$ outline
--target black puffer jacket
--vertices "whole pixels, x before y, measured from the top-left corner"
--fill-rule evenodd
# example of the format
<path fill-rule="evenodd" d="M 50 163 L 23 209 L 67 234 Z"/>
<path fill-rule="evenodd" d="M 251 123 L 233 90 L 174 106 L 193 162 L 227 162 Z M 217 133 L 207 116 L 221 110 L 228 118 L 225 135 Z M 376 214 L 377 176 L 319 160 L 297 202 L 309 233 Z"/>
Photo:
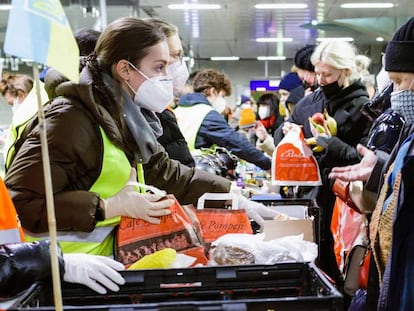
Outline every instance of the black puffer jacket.
<path fill-rule="evenodd" d="M 173 111 L 166 109 L 161 113 L 156 113 L 161 123 L 163 130 L 163 134 L 158 139 L 159 143 L 164 147 L 170 158 L 178 161 L 183 164 L 191 167 L 195 167 L 195 162 L 188 147 L 188 145 L 185 139 L 178 126 L 176 118 Z"/>
<path fill-rule="evenodd" d="M 15 295 L 28 287 L 37 281 L 51 281 L 51 270 L 49 242 L 47 241 L 39 241 L 41 242 L 25 243 L 17 243 L 0 245 L 0 297 L 6 297 Z M 61 276 L 63 276 L 63 261 L 62 254 L 59 252 L 59 263 Z"/>
<path fill-rule="evenodd" d="M 302 125 L 305 138 L 312 137 L 308 118 L 317 112 L 324 112 L 325 109 L 337 122 L 338 134 L 329 140 L 328 146 L 321 156 L 319 163 L 326 167 L 342 166 L 348 164 L 357 163 L 360 159 L 355 147 L 359 143 L 366 144 L 371 123 L 360 111 L 363 105 L 369 101 L 368 94 L 362 82 L 357 81 L 339 93 L 328 101 L 320 89 L 304 98 L 296 105 L 292 115 L 288 121 L 297 124 Z M 283 137 L 281 129 L 282 125 L 276 132 L 274 136 L 276 146 Z"/>

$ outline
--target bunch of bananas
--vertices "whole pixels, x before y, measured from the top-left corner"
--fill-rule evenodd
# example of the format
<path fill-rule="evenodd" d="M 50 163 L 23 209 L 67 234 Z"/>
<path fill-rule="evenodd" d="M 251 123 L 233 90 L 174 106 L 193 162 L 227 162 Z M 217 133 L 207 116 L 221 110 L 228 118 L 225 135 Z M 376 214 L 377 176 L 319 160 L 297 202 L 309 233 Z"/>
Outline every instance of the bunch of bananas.
<path fill-rule="evenodd" d="M 337 123 L 335 119 L 329 115 L 326 109 L 325 108 L 324 115 L 326 122 L 326 126 L 329 131 L 330 135 L 332 136 L 336 136 L 337 134 Z"/>
<path fill-rule="evenodd" d="M 337 123 L 335 119 L 329 115 L 326 109 L 325 109 L 324 113 L 316 112 L 313 116 L 308 118 L 309 120 L 311 130 L 314 136 L 305 140 L 308 145 L 314 146 L 312 149 L 313 152 L 322 152 L 324 149 L 324 147 L 317 144 L 317 137 L 322 136 L 330 137 L 332 136 L 336 136 L 337 132 Z"/>

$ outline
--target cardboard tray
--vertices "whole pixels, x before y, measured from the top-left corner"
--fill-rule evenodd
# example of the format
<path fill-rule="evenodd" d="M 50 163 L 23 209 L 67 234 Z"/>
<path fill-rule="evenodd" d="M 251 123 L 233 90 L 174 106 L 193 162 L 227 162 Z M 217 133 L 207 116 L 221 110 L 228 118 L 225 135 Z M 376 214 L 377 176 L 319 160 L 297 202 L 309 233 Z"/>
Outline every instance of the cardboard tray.
<path fill-rule="evenodd" d="M 62 290 L 64 309 L 69 310 L 205 310 L 252 310 L 256 311 L 273 309 L 282 310 L 342 310 L 342 296 L 325 277 L 315 265 L 308 263 L 285 263 L 273 265 L 254 265 L 205 267 L 178 269 L 161 269 L 126 271 L 122 272 L 127 282 L 121 288 L 119 292 L 100 295 L 83 286 L 65 283 Z M 50 288 L 44 285 L 39 285 L 32 291 L 32 295 L 8 310 L 54 310 Z"/>
<path fill-rule="evenodd" d="M 269 207 L 274 208 L 278 211 L 282 212 L 294 217 L 297 217 L 300 206 L 307 211 L 301 213 L 304 214 L 307 219 L 312 219 L 313 233 L 311 236 L 308 232 L 309 225 L 302 222 L 298 222 L 299 226 L 303 227 L 307 237 L 312 236 L 312 238 L 306 238 L 306 240 L 313 241 L 319 245 L 320 230 L 319 219 L 319 208 L 316 204 L 314 200 L 310 199 L 298 198 L 282 198 L 277 194 L 261 194 L 252 196 L 251 200 L 261 203 Z M 286 232 L 286 235 L 291 234 L 298 234 L 297 230 L 293 228 L 291 231 Z M 272 238 L 280 237 L 284 235 L 280 230 L 276 235 L 272 235 Z M 288 212 L 289 208 L 292 208 L 292 214 Z M 284 227 L 287 228 L 290 226 L 286 224 Z M 293 227 L 294 225 L 294 221 L 291 221 Z M 269 224 L 266 225 L 269 227 Z"/>

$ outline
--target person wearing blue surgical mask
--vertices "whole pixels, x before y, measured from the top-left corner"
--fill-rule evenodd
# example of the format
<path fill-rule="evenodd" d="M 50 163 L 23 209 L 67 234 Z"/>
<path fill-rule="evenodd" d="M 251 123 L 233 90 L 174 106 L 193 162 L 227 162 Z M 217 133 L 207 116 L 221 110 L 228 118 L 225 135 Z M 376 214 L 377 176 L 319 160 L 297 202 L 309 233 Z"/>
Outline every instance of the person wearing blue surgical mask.
<path fill-rule="evenodd" d="M 196 166 L 186 141 L 178 126 L 174 111 L 175 103 L 181 95 L 185 84 L 189 77 L 189 73 L 185 62 L 183 58 L 184 53 L 182 44 L 177 27 L 165 21 L 155 18 L 149 18 L 145 20 L 160 30 L 165 34 L 169 50 L 169 62 L 165 72 L 172 78 L 174 100 L 170 102 L 166 109 L 157 113 L 163 129 L 163 134 L 158 138 L 158 142 L 165 148 L 170 158 L 180 161 L 183 164 L 192 167 Z"/>

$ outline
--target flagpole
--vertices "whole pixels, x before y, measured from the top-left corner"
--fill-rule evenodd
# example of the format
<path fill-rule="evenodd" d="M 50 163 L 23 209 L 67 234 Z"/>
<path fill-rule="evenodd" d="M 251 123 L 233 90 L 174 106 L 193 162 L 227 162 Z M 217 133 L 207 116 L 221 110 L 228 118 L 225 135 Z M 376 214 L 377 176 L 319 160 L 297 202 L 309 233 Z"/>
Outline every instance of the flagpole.
<path fill-rule="evenodd" d="M 45 188 L 46 202 L 50 242 L 50 253 L 53 288 L 55 306 L 55 310 L 59 311 L 63 310 L 61 287 L 58 257 L 58 248 L 56 230 L 56 222 L 54 204 L 51 174 L 49 154 L 46 130 L 46 121 L 45 119 L 42 105 L 38 64 L 37 62 L 33 62 L 33 72 L 38 104 L 38 117 L 40 132 L 41 149 L 43 168 Z"/>

